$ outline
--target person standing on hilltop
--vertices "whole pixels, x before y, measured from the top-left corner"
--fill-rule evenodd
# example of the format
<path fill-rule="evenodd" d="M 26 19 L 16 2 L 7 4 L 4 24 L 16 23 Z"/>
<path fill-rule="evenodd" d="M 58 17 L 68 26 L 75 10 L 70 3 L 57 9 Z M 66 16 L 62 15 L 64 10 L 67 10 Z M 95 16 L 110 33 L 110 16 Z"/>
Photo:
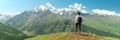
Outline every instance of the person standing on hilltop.
<path fill-rule="evenodd" d="M 81 28 L 82 23 L 82 19 L 81 12 L 77 12 L 77 14 L 75 18 L 75 25 L 76 23 L 75 27 L 76 25 L 75 30 L 76 35 L 79 30 L 79 34 L 81 34 L 82 30 L 82 26 Z"/>

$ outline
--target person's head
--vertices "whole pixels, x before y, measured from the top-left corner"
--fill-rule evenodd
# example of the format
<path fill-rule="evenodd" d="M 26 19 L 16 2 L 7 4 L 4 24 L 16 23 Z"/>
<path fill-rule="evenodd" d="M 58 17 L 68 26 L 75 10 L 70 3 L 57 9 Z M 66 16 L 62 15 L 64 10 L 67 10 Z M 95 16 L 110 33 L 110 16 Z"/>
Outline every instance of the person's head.
<path fill-rule="evenodd" d="M 81 15 L 81 13 L 79 12 L 77 12 L 77 15 Z"/>

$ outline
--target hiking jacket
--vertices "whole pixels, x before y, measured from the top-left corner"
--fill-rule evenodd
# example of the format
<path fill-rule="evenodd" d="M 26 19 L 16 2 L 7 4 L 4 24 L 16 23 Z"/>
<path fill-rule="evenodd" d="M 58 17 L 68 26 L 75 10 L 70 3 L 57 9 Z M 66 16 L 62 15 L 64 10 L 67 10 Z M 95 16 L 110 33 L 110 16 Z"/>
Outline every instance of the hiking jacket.
<path fill-rule="evenodd" d="M 78 16 L 78 14 L 75 18 L 75 23 L 78 23 L 78 17 L 81 17 L 83 19 L 81 15 Z"/>

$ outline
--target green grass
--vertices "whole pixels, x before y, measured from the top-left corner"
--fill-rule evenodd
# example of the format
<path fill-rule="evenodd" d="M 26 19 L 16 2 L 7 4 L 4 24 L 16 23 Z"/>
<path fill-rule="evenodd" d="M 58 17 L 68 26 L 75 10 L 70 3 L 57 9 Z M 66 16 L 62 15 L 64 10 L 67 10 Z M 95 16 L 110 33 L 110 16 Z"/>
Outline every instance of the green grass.
<path fill-rule="evenodd" d="M 116 17 L 110 17 L 104 16 L 106 17 L 102 16 L 104 17 L 98 16 L 83 16 L 85 17 L 84 20 L 83 24 L 84 24 L 95 29 L 103 31 L 111 34 L 118 35 L 119 37 L 117 38 L 120 38 L 120 33 L 119 35 L 120 32 L 119 30 L 120 26 L 119 28 L 120 24 L 119 26 L 120 22 L 120 20 L 119 22 L 120 18 Z M 111 35 L 111 37 L 112 37 L 112 36 Z"/>
<path fill-rule="evenodd" d="M 22 40 L 26 37 L 28 37 L 20 31 L 9 27 L 1 23 L 0 24 L 0 40 Z"/>
<path fill-rule="evenodd" d="M 94 34 L 86 33 L 82 33 L 81 35 L 72 33 L 55 33 L 53 34 L 41 35 L 36 36 L 36 37 L 24 39 L 27 40 L 120 40 L 116 38 L 106 37 L 102 36 L 98 36 Z"/>

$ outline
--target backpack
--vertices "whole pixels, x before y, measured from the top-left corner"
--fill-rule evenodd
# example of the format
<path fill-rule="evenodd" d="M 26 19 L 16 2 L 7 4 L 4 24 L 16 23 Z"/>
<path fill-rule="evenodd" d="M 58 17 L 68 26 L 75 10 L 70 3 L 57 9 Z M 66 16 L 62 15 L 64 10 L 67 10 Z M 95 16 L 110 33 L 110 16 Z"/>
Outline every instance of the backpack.
<path fill-rule="evenodd" d="M 78 17 L 77 21 L 79 22 L 77 23 L 81 23 L 82 21 L 82 17 Z"/>

